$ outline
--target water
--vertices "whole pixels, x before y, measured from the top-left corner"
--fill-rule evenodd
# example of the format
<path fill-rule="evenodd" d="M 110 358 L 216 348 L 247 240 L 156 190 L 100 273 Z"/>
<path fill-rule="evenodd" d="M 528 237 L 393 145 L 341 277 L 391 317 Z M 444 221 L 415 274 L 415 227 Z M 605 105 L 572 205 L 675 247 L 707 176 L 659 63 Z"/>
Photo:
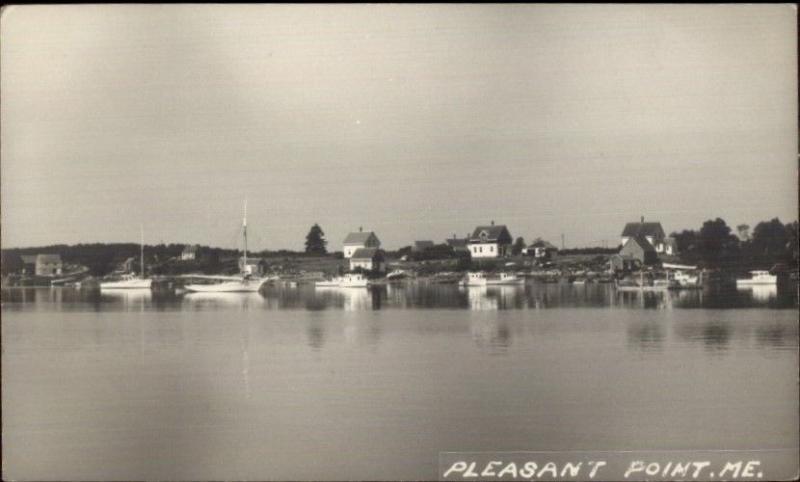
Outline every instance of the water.
<path fill-rule="evenodd" d="M 651 293 L 616 293 L 612 286 L 531 285 L 520 288 L 460 289 L 454 286 L 410 285 L 373 290 L 359 289 L 268 288 L 263 294 L 161 295 L 140 292 L 91 294 L 67 289 L 10 289 L 2 293 L 3 478 L 116 480 L 125 479 L 434 479 L 440 451 L 526 450 L 746 449 L 798 447 L 798 295 L 766 291 Z"/>

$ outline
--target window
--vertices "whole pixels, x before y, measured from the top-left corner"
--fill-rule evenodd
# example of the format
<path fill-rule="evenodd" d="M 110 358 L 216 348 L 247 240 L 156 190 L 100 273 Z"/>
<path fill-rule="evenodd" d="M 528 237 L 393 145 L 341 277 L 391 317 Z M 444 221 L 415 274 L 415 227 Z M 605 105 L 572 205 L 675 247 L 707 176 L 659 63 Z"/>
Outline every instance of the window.
<path fill-rule="evenodd" d="M 489 249 L 490 252 L 494 252 L 494 246 L 490 246 Z"/>

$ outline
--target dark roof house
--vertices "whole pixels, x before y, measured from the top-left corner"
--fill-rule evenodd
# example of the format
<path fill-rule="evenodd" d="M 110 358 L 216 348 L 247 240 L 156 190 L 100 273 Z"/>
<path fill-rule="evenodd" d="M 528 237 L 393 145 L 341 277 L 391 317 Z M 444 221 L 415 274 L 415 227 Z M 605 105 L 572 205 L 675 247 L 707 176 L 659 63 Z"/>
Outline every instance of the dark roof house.
<path fill-rule="evenodd" d="M 379 246 L 380 242 L 374 232 L 370 231 L 366 232 L 360 231 L 358 232 L 352 232 L 347 235 L 343 243 L 345 245 L 365 245 L 371 242 L 377 243 Z"/>
<path fill-rule="evenodd" d="M 641 222 L 632 222 L 626 224 L 621 235 L 623 237 L 634 237 L 638 236 L 651 237 L 658 240 L 663 239 L 666 235 L 662 227 L 660 222 L 644 222 L 644 218 L 642 218 Z"/>
<path fill-rule="evenodd" d="M 487 226 L 480 226 L 476 227 L 468 241 L 470 243 L 487 243 L 510 244 L 513 242 L 512 238 L 506 226 L 504 225 L 495 225 L 494 224 Z"/>

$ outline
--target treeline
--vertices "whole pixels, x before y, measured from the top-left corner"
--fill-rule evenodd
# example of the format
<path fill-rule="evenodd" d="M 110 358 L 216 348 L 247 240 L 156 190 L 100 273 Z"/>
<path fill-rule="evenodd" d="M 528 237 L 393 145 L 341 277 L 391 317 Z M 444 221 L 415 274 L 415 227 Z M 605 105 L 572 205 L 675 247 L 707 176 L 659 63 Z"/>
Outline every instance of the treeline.
<path fill-rule="evenodd" d="M 749 225 L 744 224 L 736 226 L 736 232 L 721 218 L 705 221 L 700 230 L 685 230 L 673 233 L 681 260 L 690 264 L 727 269 L 766 269 L 778 264 L 785 264 L 796 269 L 798 261 L 798 221 L 784 224 L 777 218 L 767 221 L 759 222 L 751 231 Z"/>

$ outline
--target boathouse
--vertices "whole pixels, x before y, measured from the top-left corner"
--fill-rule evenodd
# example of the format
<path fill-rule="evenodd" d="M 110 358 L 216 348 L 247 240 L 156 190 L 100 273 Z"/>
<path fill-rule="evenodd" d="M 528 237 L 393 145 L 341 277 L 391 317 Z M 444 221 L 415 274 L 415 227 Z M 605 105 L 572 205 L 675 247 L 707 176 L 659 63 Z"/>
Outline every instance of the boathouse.
<path fill-rule="evenodd" d="M 359 268 L 366 271 L 372 271 L 385 272 L 386 268 L 385 254 L 380 248 L 360 248 L 355 250 L 350 258 L 350 270 L 352 271 Z"/>
<path fill-rule="evenodd" d="M 649 242 L 647 238 L 643 236 L 634 236 L 628 238 L 618 254 L 622 257 L 634 259 L 645 265 L 655 264 L 658 260 L 658 255 L 653 245 Z"/>

